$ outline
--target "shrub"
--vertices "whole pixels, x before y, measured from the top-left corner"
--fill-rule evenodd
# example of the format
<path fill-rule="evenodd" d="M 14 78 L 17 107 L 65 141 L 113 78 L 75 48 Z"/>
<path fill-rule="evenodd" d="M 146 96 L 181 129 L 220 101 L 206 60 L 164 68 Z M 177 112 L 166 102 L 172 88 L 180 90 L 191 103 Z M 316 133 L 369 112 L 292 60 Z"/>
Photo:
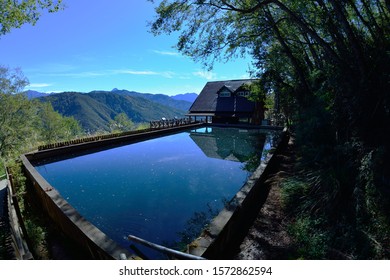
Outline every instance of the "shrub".
<path fill-rule="evenodd" d="M 308 217 L 302 217 L 297 219 L 294 223 L 289 226 L 289 232 L 295 241 L 297 246 L 297 258 L 302 259 L 323 259 L 326 257 L 328 249 L 328 233 L 320 229 L 319 227 L 323 222 L 319 219 L 312 219 Z"/>

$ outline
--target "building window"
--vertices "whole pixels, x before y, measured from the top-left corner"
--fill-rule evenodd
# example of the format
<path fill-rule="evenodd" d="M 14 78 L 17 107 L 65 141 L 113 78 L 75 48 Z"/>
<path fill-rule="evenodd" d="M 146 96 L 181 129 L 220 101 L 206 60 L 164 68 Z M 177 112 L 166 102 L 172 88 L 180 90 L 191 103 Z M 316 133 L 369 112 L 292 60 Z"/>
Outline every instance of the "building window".
<path fill-rule="evenodd" d="M 238 96 L 244 97 L 248 97 L 250 95 L 250 91 L 239 91 L 235 94 Z"/>
<path fill-rule="evenodd" d="M 219 92 L 219 97 L 231 97 L 231 92 L 228 90 L 223 90 Z"/>

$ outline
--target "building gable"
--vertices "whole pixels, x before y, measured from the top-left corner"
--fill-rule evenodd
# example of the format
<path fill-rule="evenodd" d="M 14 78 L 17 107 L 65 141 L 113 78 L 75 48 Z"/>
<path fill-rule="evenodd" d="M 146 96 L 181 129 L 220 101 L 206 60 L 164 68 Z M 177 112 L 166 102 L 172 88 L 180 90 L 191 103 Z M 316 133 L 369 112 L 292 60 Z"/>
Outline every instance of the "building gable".
<path fill-rule="evenodd" d="M 231 97 L 233 93 L 231 90 L 224 85 L 224 86 L 221 87 L 217 92 L 218 98 Z"/>
<path fill-rule="evenodd" d="M 233 114 L 236 112 L 244 112 L 251 113 L 254 108 L 254 103 L 246 98 L 250 93 L 243 85 L 253 82 L 252 78 L 243 80 L 236 80 L 220 81 L 208 82 L 190 108 L 190 114 L 201 113 L 210 113 L 217 114 L 220 112 L 229 112 Z"/>

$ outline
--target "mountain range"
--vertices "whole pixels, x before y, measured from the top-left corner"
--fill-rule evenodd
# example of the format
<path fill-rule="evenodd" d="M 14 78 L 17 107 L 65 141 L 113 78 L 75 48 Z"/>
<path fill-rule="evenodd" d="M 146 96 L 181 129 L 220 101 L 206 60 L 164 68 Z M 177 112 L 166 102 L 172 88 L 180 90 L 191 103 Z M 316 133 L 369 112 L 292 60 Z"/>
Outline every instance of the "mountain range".
<path fill-rule="evenodd" d="M 120 113 L 124 113 L 135 123 L 142 123 L 165 118 L 184 117 L 197 95 L 192 93 L 175 96 L 169 96 L 161 94 L 150 94 L 131 91 L 115 89 L 111 91 L 93 91 L 88 93 L 72 92 L 67 92 L 47 94 L 34 91 L 30 91 L 24 92 L 29 99 L 36 98 L 42 102 L 50 102 L 56 111 L 65 116 L 71 116 L 75 118 L 86 132 L 92 133 L 98 131 L 109 131 L 109 123 Z"/>

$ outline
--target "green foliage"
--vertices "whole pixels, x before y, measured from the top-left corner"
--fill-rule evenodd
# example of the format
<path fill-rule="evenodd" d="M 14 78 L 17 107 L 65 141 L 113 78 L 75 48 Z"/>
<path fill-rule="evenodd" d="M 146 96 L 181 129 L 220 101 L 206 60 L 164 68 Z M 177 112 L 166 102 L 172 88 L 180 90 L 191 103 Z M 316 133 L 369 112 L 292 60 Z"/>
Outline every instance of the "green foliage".
<path fill-rule="evenodd" d="M 302 206 L 302 204 L 307 196 L 310 188 L 309 184 L 306 182 L 293 177 L 285 180 L 282 185 L 281 193 L 282 197 L 282 201 L 285 208 L 287 212 L 292 213 L 298 213 Z"/>
<path fill-rule="evenodd" d="M 302 259 L 324 259 L 327 255 L 328 250 L 327 245 L 329 237 L 327 232 L 321 230 L 317 227 L 322 223 L 319 219 L 311 219 L 307 217 L 303 218 L 299 218 L 290 226 L 289 231 L 291 235 L 295 240 L 297 248 L 297 258 Z"/>
<path fill-rule="evenodd" d="M 24 220 L 27 233 L 28 237 L 34 242 L 32 242 L 33 248 L 30 249 L 33 250 L 35 256 L 39 256 L 40 254 L 40 250 L 42 250 L 46 240 L 46 234 L 47 234 L 45 229 L 39 225 L 39 223 L 35 217 L 34 216 L 30 216 L 28 217 L 24 217 Z"/>
<path fill-rule="evenodd" d="M 13 69 L 9 69 L 9 68 L 4 66 L 0 66 L 0 93 L 5 94 L 13 94 L 22 92 L 23 88 L 29 84 L 28 79 L 24 76 L 20 68 Z"/>
<path fill-rule="evenodd" d="M 150 127 L 149 123 L 140 123 L 138 124 L 137 125 L 136 130 L 142 130 L 149 129 Z"/>
<path fill-rule="evenodd" d="M 16 191 L 16 195 L 19 202 L 20 208 L 22 213 L 25 211 L 24 202 L 25 195 L 26 191 L 26 187 L 25 185 L 26 179 L 22 171 L 21 165 L 20 162 L 15 161 L 10 159 L 7 163 L 7 165 L 9 172 L 12 176 L 12 179 L 13 185 Z"/>
<path fill-rule="evenodd" d="M 22 74 L 18 70 L 12 71 L 5 67 L 0 67 L 1 78 L 0 87 L 0 138 L 0 157 L 5 158 L 18 151 L 26 145 L 29 138 L 35 136 L 31 128 L 36 117 L 34 105 L 24 96 L 18 93 L 26 85 L 27 81 Z"/>
<path fill-rule="evenodd" d="M 32 0 L 15 1 L 11 0 L 0 0 L 0 35 L 3 35 L 9 32 L 14 28 L 20 28 L 23 24 L 28 23 L 33 25 L 37 22 L 40 17 L 42 12 L 46 11 L 51 12 L 55 12 L 62 8 L 61 4 L 62 0 L 52 1 L 54 0 L 42 0 L 38 1 Z"/>
<path fill-rule="evenodd" d="M 111 133 L 121 132 L 128 131 L 134 129 L 134 124 L 125 113 L 119 113 L 121 114 L 116 115 L 113 121 L 110 121 L 110 125 Z"/>
<path fill-rule="evenodd" d="M 5 161 L 19 156 L 19 154 L 35 147 L 42 143 L 64 140 L 68 140 L 80 134 L 81 130 L 79 125 L 73 118 L 63 117 L 58 113 L 54 111 L 51 105 L 28 100 L 26 96 L 20 93 L 28 82 L 19 69 L 13 70 L 6 67 L 0 67 L 0 128 L 0 157 Z"/>
<path fill-rule="evenodd" d="M 111 132 L 110 124 L 118 114 L 124 113 L 135 123 L 144 123 L 153 120 L 161 119 L 162 117 L 171 118 L 183 116 L 185 112 L 179 109 L 165 106 L 158 103 L 139 96 L 134 96 L 123 94 L 119 94 L 112 92 L 100 91 L 102 92 L 92 92 L 83 94 L 74 92 L 67 92 L 48 96 L 43 98 L 39 98 L 40 101 L 46 102 L 50 102 L 55 110 L 64 116 L 73 117 L 78 121 L 84 131 L 93 135 L 96 131 L 107 132 Z"/>
<path fill-rule="evenodd" d="M 390 223 L 389 175 L 390 163 L 390 83 L 390 7 L 387 0 L 371 1 L 363 0 L 343 1 L 329 0 L 307 1 L 300 0 L 288 1 L 235 1 L 216 0 L 212 1 L 164 0 L 156 10 L 158 16 L 150 27 L 155 34 L 179 31 L 181 35 L 177 45 L 179 51 L 210 66 L 217 59 L 230 59 L 245 52 L 253 56 L 253 75 L 259 79 L 256 92 L 260 96 L 275 94 L 274 104 L 295 133 L 298 162 L 296 174 L 286 184 L 284 191 L 285 203 L 297 219 L 294 231 L 307 254 L 304 258 L 321 258 L 329 248 L 327 256 L 332 257 L 333 246 L 321 246 L 325 242 L 336 245 L 342 250 L 337 256 L 357 258 L 390 258 L 388 230 Z M 306 245 L 299 232 L 308 238 Z M 311 218 L 321 214 L 321 220 Z"/>
<path fill-rule="evenodd" d="M 78 135 L 81 135 L 82 131 L 77 121 L 72 117 L 64 117 L 54 110 L 50 103 L 43 103 L 41 104 L 37 104 L 38 110 L 39 121 L 37 126 L 40 131 L 43 142 L 50 143 L 66 140 L 70 140 L 74 138 Z"/>
<path fill-rule="evenodd" d="M 4 175 L 5 173 L 5 168 L 3 160 L 0 158 L 0 176 Z"/>
<path fill-rule="evenodd" d="M 23 220 L 27 233 L 28 238 L 32 246 L 31 250 L 33 251 L 34 257 L 41 258 L 47 258 L 46 237 L 47 237 L 46 230 L 38 216 L 34 211 L 34 207 L 32 206 L 30 201 L 32 197 L 28 197 L 26 187 L 26 178 L 22 170 L 22 164 L 18 161 L 9 161 L 7 165 L 9 172 L 12 176 L 13 187 L 15 188 L 16 192 L 17 199 Z"/>

